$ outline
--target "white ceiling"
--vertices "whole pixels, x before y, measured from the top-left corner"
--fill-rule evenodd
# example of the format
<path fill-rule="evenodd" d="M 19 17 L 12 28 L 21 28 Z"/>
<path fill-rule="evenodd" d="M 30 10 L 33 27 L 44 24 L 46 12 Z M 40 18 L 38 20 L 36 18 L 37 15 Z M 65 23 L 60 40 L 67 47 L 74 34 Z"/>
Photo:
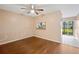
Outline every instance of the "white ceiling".
<path fill-rule="evenodd" d="M 39 14 L 43 14 L 56 11 L 59 10 L 62 12 L 64 18 L 65 17 L 70 17 L 75 16 L 79 14 L 79 4 L 36 4 L 36 6 L 35 4 L 36 8 L 43 8 L 45 10 Z M 28 4 L 24 5 L 26 4 L 1 4 L 0 7 L 0 9 L 2 9 L 14 12 L 22 14 L 28 15 L 27 13 L 28 10 L 30 5 Z M 24 12 L 23 14 L 23 10 L 20 8 L 25 7 L 27 8 L 26 13 Z M 31 16 L 34 16 L 32 14 L 28 14 Z"/>

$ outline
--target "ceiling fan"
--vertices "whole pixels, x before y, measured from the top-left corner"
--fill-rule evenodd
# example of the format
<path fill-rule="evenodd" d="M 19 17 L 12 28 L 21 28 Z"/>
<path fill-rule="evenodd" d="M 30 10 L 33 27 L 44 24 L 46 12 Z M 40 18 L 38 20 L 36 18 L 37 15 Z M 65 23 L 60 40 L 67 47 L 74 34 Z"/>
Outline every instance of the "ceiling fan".
<path fill-rule="evenodd" d="M 27 10 L 27 7 L 22 8 L 20 9 L 24 9 L 26 12 L 28 10 L 27 14 L 28 12 L 28 14 L 33 13 L 31 14 L 36 13 L 34 14 L 39 15 L 39 12 L 44 11 L 44 9 L 39 9 L 34 6 L 36 5 L 31 4 Z"/>

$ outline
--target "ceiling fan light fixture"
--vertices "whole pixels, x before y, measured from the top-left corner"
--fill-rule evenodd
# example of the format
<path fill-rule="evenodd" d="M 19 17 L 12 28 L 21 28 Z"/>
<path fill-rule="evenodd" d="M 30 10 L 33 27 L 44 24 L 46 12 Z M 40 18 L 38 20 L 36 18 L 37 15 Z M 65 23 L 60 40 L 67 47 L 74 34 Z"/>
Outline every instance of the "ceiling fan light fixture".
<path fill-rule="evenodd" d="M 29 11 L 33 14 L 36 12 L 33 10 Z"/>
<path fill-rule="evenodd" d="M 23 9 L 28 13 L 26 14 L 33 15 L 39 15 L 40 12 L 45 10 L 41 9 L 39 9 L 34 6 L 36 5 L 30 5 L 29 9 L 28 10 L 27 12 L 26 9 L 28 8 L 20 8 Z"/>

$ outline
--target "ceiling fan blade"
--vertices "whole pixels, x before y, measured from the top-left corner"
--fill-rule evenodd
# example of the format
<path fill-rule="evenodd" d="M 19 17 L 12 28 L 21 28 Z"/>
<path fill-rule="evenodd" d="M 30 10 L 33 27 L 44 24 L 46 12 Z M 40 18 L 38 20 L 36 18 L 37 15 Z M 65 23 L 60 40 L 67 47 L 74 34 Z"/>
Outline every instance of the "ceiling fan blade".
<path fill-rule="evenodd" d="M 38 11 L 44 11 L 44 9 L 35 9 Z"/>
<path fill-rule="evenodd" d="M 40 14 L 39 13 L 35 11 L 36 15 Z"/>
<path fill-rule="evenodd" d="M 29 14 L 31 12 L 29 11 L 26 13 Z"/>
<path fill-rule="evenodd" d="M 25 8 L 20 8 L 23 9 L 27 9 Z"/>
<path fill-rule="evenodd" d="M 31 5 L 26 6 L 28 5 L 24 6 L 26 7 L 19 8 L 22 9 L 31 10 Z"/>

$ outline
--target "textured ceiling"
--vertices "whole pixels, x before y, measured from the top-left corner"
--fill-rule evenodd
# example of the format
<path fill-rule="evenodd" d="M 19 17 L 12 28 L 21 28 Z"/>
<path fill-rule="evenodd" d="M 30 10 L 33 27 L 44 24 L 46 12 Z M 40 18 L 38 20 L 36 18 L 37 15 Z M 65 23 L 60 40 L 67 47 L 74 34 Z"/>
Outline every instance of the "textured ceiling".
<path fill-rule="evenodd" d="M 35 4 L 35 7 L 38 8 L 43 8 L 44 10 L 45 11 L 39 13 L 42 14 L 43 14 L 56 11 L 59 10 L 62 12 L 63 16 L 63 17 L 67 17 L 76 16 L 78 13 L 79 15 L 79 4 Z M 31 4 L 2 4 L 1 6 L 0 4 L 0 9 L 2 9 L 14 12 L 26 15 L 28 15 L 27 13 L 29 9 L 30 5 Z M 22 12 L 25 11 L 21 9 L 21 8 L 25 7 L 26 7 L 26 12 Z M 36 15 L 30 14 L 29 13 L 30 16 L 34 16 Z"/>

